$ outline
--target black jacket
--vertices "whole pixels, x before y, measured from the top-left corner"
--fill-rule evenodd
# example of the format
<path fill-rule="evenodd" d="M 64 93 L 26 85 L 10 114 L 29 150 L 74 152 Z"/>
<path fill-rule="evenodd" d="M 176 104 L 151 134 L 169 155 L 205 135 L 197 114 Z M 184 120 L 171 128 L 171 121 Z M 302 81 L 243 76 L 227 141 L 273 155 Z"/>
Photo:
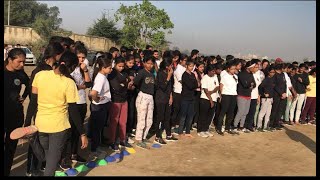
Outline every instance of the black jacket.
<path fill-rule="evenodd" d="M 256 84 L 252 73 L 248 73 L 245 69 L 245 71 L 241 71 L 238 75 L 238 81 L 239 81 L 237 85 L 237 91 L 238 95 L 242 96 L 251 97 L 251 95 L 252 89 L 256 87 Z M 253 83 L 253 86 L 250 84 Z"/>
<path fill-rule="evenodd" d="M 258 88 L 260 97 L 263 98 L 271 98 L 274 96 L 274 90 L 275 84 L 274 77 L 271 78 L 267 76 L 262 82 L 259 86 Z M 269 96 L 267 97 L 265 95 L 265 94 L 269 94 Z"/>
<path fill-rule="evenodd" d="M 126 102 L 127 100 L 128 81 L 126 73 L 120 73 L 115 70 L 114 69 L 110 75 L 108 75 L 108 79 L 110 84 L 110 89 L 112 102 L 119 103 Z"/>
<path fill-rule="evenodd" d="M 173 90 L 173 77 L 172 75 L 169 81 L 167 81 L 167 73 L 163 71 L 159 71 L 156 78 L 156 93 L 155 102 L 158 103 L 162 103 L 166 104 L 170 102 L 169 101 L 170 95 Z"/>
<path fill-rule="evenodd" d="M 274 76 L 275 80 L 275 86 L 274 88 L 275 92 L 274 96 L 278 96 L 281 97 L 284 92 L 285 94 L 287 89 L 286 82 L 286 81 L 284 73 L 280 73 L 280 74 L 276 72 Z"/>
<path fill-rule="evenodd" d="M 198 84 L 195 75 L 192 73 L 190 74 L 185 71 L 182 76 L 182 90 L 181 94 L 182 100 L 184 100 L 191 101 L 195 99 L 195 91 L 198 87 Z"/>
<path fill-rule="evenodd" d="M 305 94 L 306 92 L 306 87 L 310 84 L 308 75 L 307 73 L 303 73 L 301 74 L 295 74 L 293 78 L 295 79 L 296 85 L 296 89 L 295 89 L 298 95 L 299 94 Z M 298 80 L 299 76 L 302 80 L 302 82 L 301 82 Z"/>

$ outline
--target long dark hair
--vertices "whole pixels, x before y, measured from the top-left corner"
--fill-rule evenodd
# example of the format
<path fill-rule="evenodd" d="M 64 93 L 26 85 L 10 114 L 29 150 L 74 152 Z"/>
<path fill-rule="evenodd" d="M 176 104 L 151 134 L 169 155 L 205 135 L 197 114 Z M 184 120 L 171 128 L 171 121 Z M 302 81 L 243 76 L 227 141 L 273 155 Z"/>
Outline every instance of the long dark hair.
<path fill-rule="evenodd" d="M 59 61 L 56 65 L 56 68 L 59 68 L 60 74 L 67 77 L 73 79 L 71 75 L 70 75 L 75 69 L 78 65 L 78 60 L 77 55 L 69 51 L 67 51 L 63 53 Z"/>
<path fill-rule="evenodd" d="M 110 58 L 110 55 L 106 54 L 103 55 L 98 57 L 94 67 L 94 71 L 93 75 L 92 82 L 94 82 L 94 80 L 99 71 L 103 69 L 101 68 L 104 68 L 112 66 L 112 55 Z"/>
<path fill-rule="evenodd" d="M 165 71 L 166 69 L 166 67 L 170 66 L 172 63 L 172 57 L 166 57 L 164 58 L 163 58 L 162 62 L 160 64 L 159 71 Z"/>
<path fill-rule="evenodd" d="M 4 63 L 4 65 L 7 65 L 9 62 L 9 57 L 12 61 L 17 58 L 19 57 L 17 56 L 24 55 L 22 56 L 26 57 L 26 53 L 22 50 L 24 49 L 19 48 L 15 48 L 11 50 L 10 50 L 6 59 Z"/>
<path fill-rule="evenodd" d="M 56 42 L 52 42 L 54 43 L 49 44 L 46 48 L 42 57 L 41 62 L 42 63 L 44 63 L 46 59 L 55 57 L 55 56 L 63 53 L 64 52 L 64 48 L 63 47 L 60 43 Z"/>
<path fill-rule="evenodd" d="M 200 65 L 204 65 L 205 66 L 205 63 L 201 61 L 197 61 L 199 62 L 196 62 L 196 72 L 200 81 L 202 78 L 200 73 L 198 69 L 198 68 Z M 205 72 L 205 67 L 204 69 Z"/>

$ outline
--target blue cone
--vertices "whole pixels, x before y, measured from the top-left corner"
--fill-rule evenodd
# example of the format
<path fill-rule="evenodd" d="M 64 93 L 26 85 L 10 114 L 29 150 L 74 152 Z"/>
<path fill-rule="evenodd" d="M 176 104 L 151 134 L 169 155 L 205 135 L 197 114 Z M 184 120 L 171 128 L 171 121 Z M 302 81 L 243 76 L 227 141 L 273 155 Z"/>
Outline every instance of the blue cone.
<path fill-rule="evenodd" d="M 117 153 L 112 156 L 116 159 L 119 159 L 120 158 L 120 154 L 118 153 Z"/>
<path fill-rule="evenodd" d="M 109 163 L 109 162 L 113 162 L 117 160 L 116 159 L 114 156 L 108 156 L 104 159 Z"/>
<path fill-rule="evenodd" d="M 91 161 L 89 162 L 85 165 L 89 168 L 95 168 L 97 165 L 95 161 Z"/>
<path fill-rule="evenodd" d="M 121 153 L 125 156 L 131 155 L 130 154 L 127 150 L 123 150 Z"/>
<path fill-rule="evenodd" d="M 159 144 L 153 144 L 152 147 L 155 148 L 161 148 L 161 145 Z"/>
<path fill-rule="evenodd" d="M 76 169 L 72 168 L 70 170 L 69 168 L 66 172 L 67 175 L 70 176 L 75 176 L 79 173 L 78 172 Z"/>

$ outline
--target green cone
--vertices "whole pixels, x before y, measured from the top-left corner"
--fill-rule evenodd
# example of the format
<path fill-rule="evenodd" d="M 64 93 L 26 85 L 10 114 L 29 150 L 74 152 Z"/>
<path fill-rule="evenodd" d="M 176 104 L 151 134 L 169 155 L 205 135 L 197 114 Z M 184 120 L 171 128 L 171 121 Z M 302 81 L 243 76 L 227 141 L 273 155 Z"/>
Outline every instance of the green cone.
<path fill-rule="evenodd" d="M 84 172 L 88 170 L 89 169 L 86 165 L 82 164 L 83 165 L 79 165 L 79 166 L 75 168 L 80 174 L 80 172 Z"/>
<path fill-rule="evenodd" d="M 67 176 L 65 172 L 61 171 L 56 171 L 55 174 L 55 176 Z"/>
<path fill-rule="evenodd" d="M 107 161 L 103 159 L 99 160 L 98 160 L 97 164 L 99 165 L 97 166 L 102 166 L 107 165 Z"/>

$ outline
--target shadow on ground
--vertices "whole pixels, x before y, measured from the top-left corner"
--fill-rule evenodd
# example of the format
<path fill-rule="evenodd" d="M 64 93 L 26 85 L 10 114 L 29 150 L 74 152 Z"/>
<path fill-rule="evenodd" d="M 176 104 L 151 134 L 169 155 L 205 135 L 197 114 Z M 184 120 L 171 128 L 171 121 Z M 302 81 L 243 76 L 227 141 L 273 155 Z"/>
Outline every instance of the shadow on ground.
<path fill-rule="evenodd" d="M 316 142 L 314 141 L 310 138 L 302 133 L 298 131 L 292 130 L 284 126 L 285 132 L 288 136 L 291 139 L 297 142 L 301 142 L 301 143 L 315 154 L 316 154 Z"/>

